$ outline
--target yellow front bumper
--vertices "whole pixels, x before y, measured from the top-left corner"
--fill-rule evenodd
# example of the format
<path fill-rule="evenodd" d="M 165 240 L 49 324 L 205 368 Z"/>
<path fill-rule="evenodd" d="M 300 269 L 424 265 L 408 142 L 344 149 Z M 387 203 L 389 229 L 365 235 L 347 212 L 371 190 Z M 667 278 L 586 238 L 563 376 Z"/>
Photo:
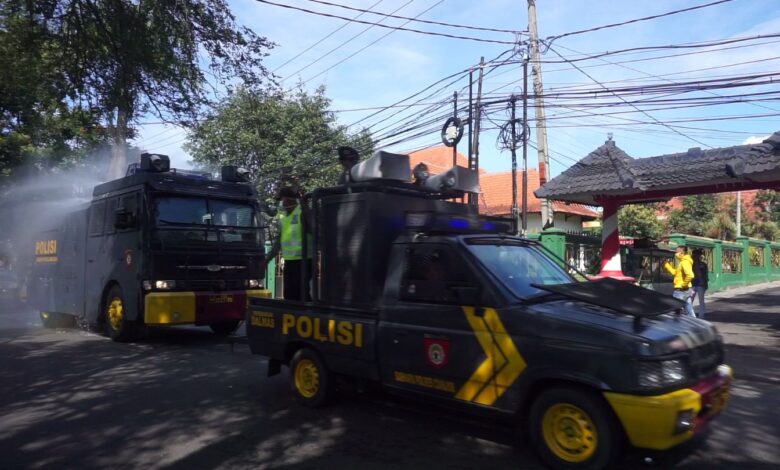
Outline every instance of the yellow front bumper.
<path fill-rule="evenodd" d="M 249 299 L 253 297 L 271 297 L 271 291 L 256 288 L 254 290 L 227 292 L 220 293 L 214 292 L 195 292 L 191 291 L 177 292 L 151 292 L 146 294 L 144 298 L 144 322 L 148 325 L 207 324 L 224 320 L 243 320 Z"/>
<path fill-rule="evenodd" d="M 721 412 L 727 404 L 731 381 L 731 370 L 728 366 L 722 365 L 717 375 L 703 381 L 695 386 L 660 395 L 644 396 L 608 392 L 604 392 L 605 397 L 613 409 L 624 428 L 631 444 L 637 447 L 656 450 L 664 450 L 675 446 L 691 438 L 706 425 L 709 420 Z M 692 410 L 696 425 L 691 429 L 678 433 L 674 433 L 679 413 Z"/>

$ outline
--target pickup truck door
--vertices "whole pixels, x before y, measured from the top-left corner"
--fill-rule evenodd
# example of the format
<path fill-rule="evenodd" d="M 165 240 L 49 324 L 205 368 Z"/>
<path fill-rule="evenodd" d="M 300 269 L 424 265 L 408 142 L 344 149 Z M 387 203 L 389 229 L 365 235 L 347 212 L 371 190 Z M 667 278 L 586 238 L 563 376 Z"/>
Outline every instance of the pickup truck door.
<path fill-rule="evenodd" d="M 444 244 L 396 245 L 388 281 L 385 305 L 379 327 L 379 351 L 382 379 L 386 386 L 453 399 L 485 359 L 484 352 L 466 313 L 476 311 L 475 306 L 481 296 L 481 284 L 456 250 Z"/>

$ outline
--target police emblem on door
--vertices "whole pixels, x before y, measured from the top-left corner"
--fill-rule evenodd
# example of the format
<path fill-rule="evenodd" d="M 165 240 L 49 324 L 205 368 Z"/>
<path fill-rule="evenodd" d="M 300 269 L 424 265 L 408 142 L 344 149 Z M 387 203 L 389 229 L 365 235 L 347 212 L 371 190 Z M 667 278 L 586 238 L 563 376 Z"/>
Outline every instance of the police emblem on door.
<path fill-rule="evenodd" d="M 428 364 L 436 368 L 444 367 L 448 363 L 449 355 L 449 346 L 450 348 L 449 340 L 437 338 L 424 338 L 424 347 L 426 360 Z"/>

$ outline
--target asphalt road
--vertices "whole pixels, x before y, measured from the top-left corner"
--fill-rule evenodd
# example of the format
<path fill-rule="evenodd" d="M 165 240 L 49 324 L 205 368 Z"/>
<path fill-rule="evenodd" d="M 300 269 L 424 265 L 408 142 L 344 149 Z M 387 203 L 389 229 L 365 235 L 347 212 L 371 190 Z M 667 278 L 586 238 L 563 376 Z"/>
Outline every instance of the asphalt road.
<path fill-rule="evenodd" d="M 283 468 L 513 468 L 532 469 L 541 467 L 520 431 L 502 424 L 466 420 L 439 410 L 372 392 L 366 394 L 344 393 L 336 404 L 320 411 L 301 408 L 292 398 L 285 374 L 265 379 L 265 360 L 250 354 L 243 338 L 217 339 L 207 329 L 187 328 L 157 330 L 144 343 L 116 344 L 99 335 L 78 330 L 45 330 L 35 315 L 16 308 L 0 308 L 0 468 L 156 468 L 187 469 L 210 468 L 242 469 Z M 717 301 L 710 305 L 710 319 L 716 322 L 728 342 L 728 361 L 735 367 L 736 378 L 730 407 L 714 424 L 708 436 L 668 455 L 629 454 L 624 464 L 627 468 L 740 469 L 779 468 L 780 460 L 780 289 L 775 288 Z"/>

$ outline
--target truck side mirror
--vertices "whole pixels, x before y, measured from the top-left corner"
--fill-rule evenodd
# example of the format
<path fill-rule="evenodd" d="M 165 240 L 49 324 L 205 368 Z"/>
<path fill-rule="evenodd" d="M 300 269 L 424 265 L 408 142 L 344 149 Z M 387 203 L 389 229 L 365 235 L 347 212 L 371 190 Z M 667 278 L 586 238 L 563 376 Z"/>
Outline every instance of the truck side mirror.
<path fill-rule="evenodd" d="M 116 229 L 125 229 L 134 227 L 136 224 L 136 215 L 124 208 L 118 208 L 115 213 L 115 222 L 114 224 Z"/>

